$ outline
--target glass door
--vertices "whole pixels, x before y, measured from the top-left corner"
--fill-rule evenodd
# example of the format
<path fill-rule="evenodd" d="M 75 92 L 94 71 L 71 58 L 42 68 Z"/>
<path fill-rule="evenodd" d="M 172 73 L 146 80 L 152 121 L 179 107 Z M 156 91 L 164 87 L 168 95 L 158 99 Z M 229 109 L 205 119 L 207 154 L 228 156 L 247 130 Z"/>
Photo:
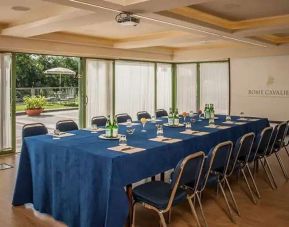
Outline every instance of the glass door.
<path fill-rule="evenodd" d="M 7 152 L 12 152 L 13 148 L 12 133 L 12 113 L 11 109 L 12 105 L 12 95 L 11 91 L 14 89 L 11 89 L 12 81 L 12 55 L 9 53 L 0 53 L 0 154 L 9 153 Z"/>
<path fill-rule="evenodd" d="M 86 125 L 89 127 L 91 123 L 91 119 L 96 116 L 102 116 L 113 115 L 113 71 L 113 60 L 86 59 L 86 69 L 85 67 L 86 74 L 86 81 L 85 85 L 86 97 L 86 109 L 85 113 Z"/>

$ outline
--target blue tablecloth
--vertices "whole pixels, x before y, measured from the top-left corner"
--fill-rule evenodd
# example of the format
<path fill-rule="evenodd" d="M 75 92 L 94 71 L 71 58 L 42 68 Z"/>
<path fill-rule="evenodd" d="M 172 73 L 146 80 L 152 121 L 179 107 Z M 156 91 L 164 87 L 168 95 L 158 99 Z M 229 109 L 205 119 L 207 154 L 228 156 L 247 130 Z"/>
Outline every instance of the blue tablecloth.
<path fill-rule="evenodd" d="M 111 141 L 99 139 L 97 135 L 85 130 L 73 131 L 74 136 L 53 140 L 51 135 L 38 136 L 25 138 L 23 143 L 13 201 L 13 206 L 22 205 L 26 203 L 33 203 L 36 210 L 52 215 L 56 219 L 62 221 L 72 227 L 117 227 L 124 226 L 128 213 L 128 201 L 125 191 L 125 186 L 175 167 L 179 160 L 192 153 L 201 150 L 207 153 L 215 144 L 228 140 L 235 142 L 237 138 L 248 132 L 253 132 L 257 133 L 269 124 L 267 119 L 260 119 L 256 121 L 250 121 L 243 125 L 234 125 L 228 129 L 209 128 L 203 127 L 208 124 L 208 120 L 198 121 L 193 125 L 193 130 L 207 131 L 209 134 L 201 136 L 181 134 L 184 128 L 174 128 L 164 127 L 164 136 L 181 139 L 181 141 L 173 144 L 169 144 L 150 141 L 149 138 L 157 137 L 155 124 L 149 123 L 145 126 L 147 130 L 146 134 L 141 132 L 141 125 L 137 126 L 134 134 L 127 136 L 129 145 L 147 149 L 141 152 L 129 154 L 106 149 L 118 145 L 118 141 Z M 222 124 L 225 116 L 220 116 L 215 124 Z M 125 133 L 125 126 L 120 126 L 120 133 Z"/>

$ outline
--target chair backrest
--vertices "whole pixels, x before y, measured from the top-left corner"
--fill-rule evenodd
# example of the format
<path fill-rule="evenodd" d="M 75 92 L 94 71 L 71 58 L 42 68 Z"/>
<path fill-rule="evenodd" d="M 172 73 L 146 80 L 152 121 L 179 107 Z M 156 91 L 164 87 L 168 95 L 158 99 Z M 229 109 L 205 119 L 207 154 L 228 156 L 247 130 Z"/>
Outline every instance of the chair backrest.
<path fill-rule="evenodd" d="M 163 211 L 168 211 L 172 205 L 176 192 L 179 186 L 187 184 L 191 182 L 194 182 L 194 190 L 196 191 L 197 189 L 205 158 L 205 153 L 201 151 L 198 152 L 190 155 L 189 155 L 185 158 L 179 162 L 174 171 L 174 172 L 171 183 L 171 192 L 169 201 L 167 205 L 167 208 Z"/>
<path fill-rule="evenodd" d="M 106 125 L 107 119 L 105 116 L 95 116 L 97 117 L 93 117 L 91 120 L 91 125 L 95 124 L 99 127 L 102 127 Z"/>
<path fill-rule="evenodd" d="M 202 174 L 202 179 L 201 179 L 199 191 L 203 191 L 206 185 L 211 172 L 215 172 L 219 173 L 219 177 L 222 178 L 227 174 L 228 166 L 230 159 L 233 147 L 233 142 L 231 141 L 226 141 L 216 145 L 216 146 L 211 149 L 208 155 L 205 163 L 204 166 Z"/>
<path fill-rule="evenodd" d="M 115 116 L 117 121 L 117 123 L 124 123 L 128 121 L 126 120 L 131 120 L 132 122 L 132 120 L 131 116 L 126 113 L 121 113 L 123 114 L 118 114 Z"/>
<path fill-rule="evenodd" d="M 287 122 L 283 122 L 278 125 L 278 131 L 277 133 L 275 142 L 276 150 L 278 149 L 279 150 L 282 148 L 284 140 L 287 134 L 287 130 L 288 124 Z"/>
<path fill-rule="evenodd" d="M 142 118 L 151 119 L 151 115 L 146 111 L 141 111 L 137 113 L 137 119 L 140 120 Z"/>
<path fill-rule="evenodd" d="M 156 109 L 156 118 L 165 117 L 163 116 L 168 116 L 168 114 L 166 110 L 162 109 L 158 109 L 157 111 Z"/>
<path fill-rule="evenodd" d="M 273 132 L 273 128 L 271 127 L 266 127 L 258 134 L 255 141 L 251 152 L 254 152 L 253 155 L 250 155 L 249 162 L 250 162 L 256 159 L 256 155 L 259 154 L 265 156 L 268 154 L 268 150 L 270 152 L 268 148 L 270 143 L 272 134 Z"/>
<path fill-rule="evenodd" d="M 235 146 L 232 152 L 228 173 L 227 175 L 230 176 L 233 172 L 234 171 L 238 160 L 242 160 L 246 162 L 248 162 L 249 157 L 251 152 L 255 136 L 255 134 L 251 132 L 251 133 L 244 134 L 243 136 L 239 137 L 235 144 Z"/>
<path fill-rule="evenodd" d="M 286 135 L 284 139 L 284 145 L 286 148 L 289 144 L 289 121 L 287 121 L 287 131 Z"/>
<path fill-rule="evenodd" d="M 60 120 L 62 121 L 58 121 L 56 124 L 56 129 L 62 132 L 70 131 L 74 130 L 78 130 L 78 125 L 72 120 Z"/>
<path fill-rule="evenodd" d="M 22 129 L 22 138 L 28 137 L 32 136 L 43 135 L 48 133 L 48 131 L 45 125 L 41 123 L 33 123 L 31 124 L 25 124 Z"/>

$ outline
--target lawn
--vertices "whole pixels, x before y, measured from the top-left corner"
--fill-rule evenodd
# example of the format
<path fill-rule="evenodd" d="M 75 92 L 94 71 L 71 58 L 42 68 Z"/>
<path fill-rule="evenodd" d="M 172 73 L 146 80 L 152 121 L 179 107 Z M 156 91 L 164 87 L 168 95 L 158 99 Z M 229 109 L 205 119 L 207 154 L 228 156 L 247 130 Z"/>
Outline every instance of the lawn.
<path fill-rule="evenodd" d="M 76 103 L 51 103 L 47 104 L 44 108 L 46 110 L 62 109 L 69 108 L 78 107 L 78 104 Z M 16 112 L 25 111 L 26 107 L 25 108 L 25 104 L 16 104 Z"/>

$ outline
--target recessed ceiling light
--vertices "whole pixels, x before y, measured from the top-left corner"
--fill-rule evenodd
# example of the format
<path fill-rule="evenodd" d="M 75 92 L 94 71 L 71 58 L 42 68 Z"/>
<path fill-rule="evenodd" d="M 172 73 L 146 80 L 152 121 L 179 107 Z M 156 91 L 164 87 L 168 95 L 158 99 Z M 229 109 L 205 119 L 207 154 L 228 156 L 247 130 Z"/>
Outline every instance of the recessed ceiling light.
<path fill-rule="evenodd" d="M 28 11 L 31 9 L 29 7 L 21 6 L 15 6 L 11 7 L 12 10 L 19 11 Z"/>

